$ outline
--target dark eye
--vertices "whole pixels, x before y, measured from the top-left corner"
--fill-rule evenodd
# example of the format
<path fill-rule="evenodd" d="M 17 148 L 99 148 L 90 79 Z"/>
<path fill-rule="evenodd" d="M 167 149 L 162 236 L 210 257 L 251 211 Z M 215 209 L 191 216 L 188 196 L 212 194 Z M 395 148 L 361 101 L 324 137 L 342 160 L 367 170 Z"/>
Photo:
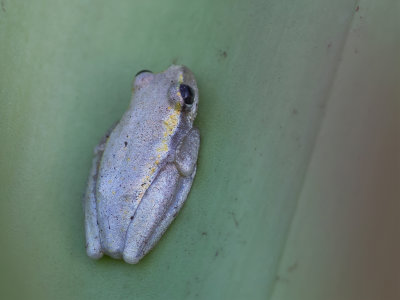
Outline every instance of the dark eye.
<path fill-rule="evenodd" d="M 151 71 L 147 70 L 142 70 L 138 72 L 135 76 L 135 77 L 142 73 L 153 73 Z"/>
<path fill-rule="evenodd" d="M 189 86 L 184 84 L 180 84 L 179 89 L 181 95 L 183 99 L 185 104 L 188 105 L 189 105 L 193 104 L 194 100 L 194 95 L 193 91 Z"/>

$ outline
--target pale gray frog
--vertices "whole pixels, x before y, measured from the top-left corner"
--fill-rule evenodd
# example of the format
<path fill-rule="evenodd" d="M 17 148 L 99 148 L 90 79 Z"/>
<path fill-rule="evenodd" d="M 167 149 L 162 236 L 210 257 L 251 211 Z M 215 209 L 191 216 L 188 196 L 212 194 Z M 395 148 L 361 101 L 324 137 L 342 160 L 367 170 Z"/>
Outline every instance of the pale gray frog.
<path fill-rule="evenodd" d="M 86 248 L 89 258 L 97 259 L 106 254 L 117 259 L 123 258 L 127 263 L 137 263 L 157 242 L 178 213 L 186 199 L 196 173 L 196 165 L 200 141 L 199 130 L 192 125 L 197 113 L 199 99 L 197 86 L 193 73 L 185 66 L 172 65 L 164 72 L 157 74 L 144 70 L 136 75 L 133 86 L 133 96 L 129 107 L 121 119 L 105 136 L 96 148 L 84 202 L 86 243 Z"/>

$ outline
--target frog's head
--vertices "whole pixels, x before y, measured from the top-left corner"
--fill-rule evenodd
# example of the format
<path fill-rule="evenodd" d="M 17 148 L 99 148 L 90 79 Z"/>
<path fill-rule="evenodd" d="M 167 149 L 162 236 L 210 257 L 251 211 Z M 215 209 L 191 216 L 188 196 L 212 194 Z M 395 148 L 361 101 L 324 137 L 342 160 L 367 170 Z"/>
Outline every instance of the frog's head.
<path fill-rule="evenodd" d="M 192 124 L 197 114 L 198 102 L 199 101 L 197 84 L 193 74 L 186 66 L 178 65 L 172 65 L 165 71 L 158 74 L 154 74 L 150 71 L 146 70 L 141 71 L 135 76 L 134 87 L 136 91 L 147 89 L 153 90 L 153 93 L 161 94 L 165 94 L 170 106 L 182 112 L 182 116 L 185 116 L 190 123 Z"/>

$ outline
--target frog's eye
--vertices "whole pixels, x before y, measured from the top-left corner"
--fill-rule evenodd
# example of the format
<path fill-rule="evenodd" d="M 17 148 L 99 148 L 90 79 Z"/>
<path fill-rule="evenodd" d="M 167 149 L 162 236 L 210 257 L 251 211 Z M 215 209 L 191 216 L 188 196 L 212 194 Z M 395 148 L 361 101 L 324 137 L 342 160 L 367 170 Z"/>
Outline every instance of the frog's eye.
<path fill-rule="evenodd" d="M 139 75 L 139 74 L 146 73 L 153 73 L 151 71 L 147 70 L 142 70 L 138 72 L 135 76 L 135 77 Z"/>
<path fill-rule="evenodd" d="M 183 84 L 180 84 L 179 89 L 179 91 L 183 100 L 185 104 L 185 105 L 190 106 L 193 104 L 194 100 L 194 94 L 192 88 L 187 85 Z"/>

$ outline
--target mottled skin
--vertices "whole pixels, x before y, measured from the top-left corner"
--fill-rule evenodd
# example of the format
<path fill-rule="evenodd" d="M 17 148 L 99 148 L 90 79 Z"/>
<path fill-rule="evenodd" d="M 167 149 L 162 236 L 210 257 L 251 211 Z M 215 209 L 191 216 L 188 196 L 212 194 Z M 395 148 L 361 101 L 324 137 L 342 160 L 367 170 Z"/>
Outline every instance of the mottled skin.
<path fill-rule="evenodd" d="M 137 75 L 134 82 L 134 93 L 130 106 L 118 124 L 107 134 L 96 148 L 91 172 L 85 197 L 85 225 L 88 256 L 95 259 L 102 257 L 103 253 L 115 258 L 122 258 L 129 263 L 137 263 L 157 242 L 174 218 L 186 199 L 196 172 L 196 166 L 200 137 L 198 129 L 193 127 L 193 122 L 196 116 L 198 104 L 198 91 L 195 79 L 190 70 L 183 66 L 172 65 L 165 72 L 157 74 L 146 72 Z M 193 104 L 187 104 L 183 99 L 179 88 L 181 84 L 189 86 L 193 92 Z"/>

